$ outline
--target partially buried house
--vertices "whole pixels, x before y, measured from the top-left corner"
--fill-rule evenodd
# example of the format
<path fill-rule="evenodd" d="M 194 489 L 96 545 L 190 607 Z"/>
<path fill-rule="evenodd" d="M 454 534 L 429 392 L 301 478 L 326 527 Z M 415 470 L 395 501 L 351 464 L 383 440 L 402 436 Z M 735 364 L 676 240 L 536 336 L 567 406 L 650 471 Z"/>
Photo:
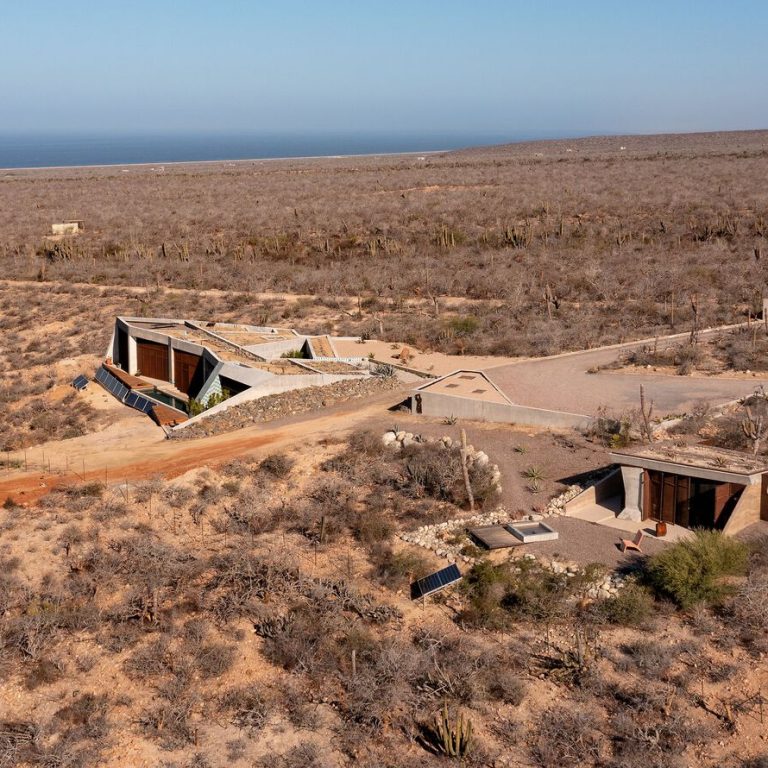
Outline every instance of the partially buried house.
<path fill-rule="evenodd" d="M 761 520 L 768 520 L 768 460 L 762 457 L 704 445 L 681 445 L 665 442 L 612 451 L 609 458 L 619 467 L 566 505 L 566 514 L 601 522 L 612 517 L 636 522 L 655 521 L 690 529 L 698 528 L 722 530 L 726 534 L 732 535 Z M 603 519 L 598 519 L 601 510 L 605 513 Z"/>
<path fill-rule="evenodd" d="M 104 370 L 130 390 L 160 405 L 163 413 L 177 412 L 174 426 L 182 428 L 191 422 L 198 410 L 208 415 L 236 404 L 272 394 L 370 376 L 371 365 L 362 352 L 342 358 L 337 353 L 335 341 L 356 341 L 326 336 L 304 336 L 292 329 L 183 319 L 128 317 L 117 317 L 106 356 Z"/>

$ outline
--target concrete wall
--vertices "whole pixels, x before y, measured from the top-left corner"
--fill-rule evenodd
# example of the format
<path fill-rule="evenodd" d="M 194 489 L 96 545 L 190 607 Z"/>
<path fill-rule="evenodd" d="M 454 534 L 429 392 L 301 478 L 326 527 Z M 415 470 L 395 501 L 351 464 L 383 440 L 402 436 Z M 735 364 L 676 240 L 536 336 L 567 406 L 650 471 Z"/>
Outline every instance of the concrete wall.
<path fill-rule="evenodd" d="M 285 339 L 278 341 L 244 346 L 245 349 L 265 359 L 270 360 L 281 357 L 283 353 L 295 350 L 301 349 L 306 339 L 306 336 L 297 336 L 292 339 Z"/>
<path fill-rule="evenodd" d="M 752 524 L 760 521 L 761 495 L 761 484 L 749 485 L 745 487 L 723 530 L 724 535 L 732 536 Z"/>
<path fill-rule="evenodd" d="M 728 482 L 743 485 L 759 485 L 762 481 L 762 475 L 758 473 L 749 475 L 741 473 L 680 463 L 669 460 L 656 459 L 640 456 L 635 456 L 628 454 L 610 452 L 609 456 L 613 462 L 627 466 L 692 477 L 720 482 Z"/>
<path fill-rule="evenodd" d="M 515 405 L 489 402 L 424 391 L 420 391 L 423 415 L 437 417 L 446 417 L 453 416 L 459 419 L 528 425 L 564 429 L 585 429 L 593 419 L 587 416 Z M 415 393 L 412 393 L 412 411 L 416 413 Z"/>
<path fill-rule="evenodd" d="M 620 469 L 618 467 L 592 486 L 586 489 L 580 494 L 570 501 L 565 504 L 565 511 L 566 515 L 573 514 L 582 509 L 596 506 L 601 504 L 614 497 L 623 495 L 624 488 Z"/>

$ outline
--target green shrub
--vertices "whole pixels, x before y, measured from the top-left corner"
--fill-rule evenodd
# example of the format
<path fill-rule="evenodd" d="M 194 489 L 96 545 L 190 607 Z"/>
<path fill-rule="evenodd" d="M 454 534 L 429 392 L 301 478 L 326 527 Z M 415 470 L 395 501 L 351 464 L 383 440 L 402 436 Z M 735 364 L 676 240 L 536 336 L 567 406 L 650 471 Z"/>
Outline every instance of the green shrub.
<path fill-rule="evenodd" d="M 371 547 L 369 555 L 373 568 L 372 576 L 381 584 L 394 590 L 407 586 L 409 580 L 419 579 L 427 575 L 432 569 L 428 560 L 419 553 L 405 550 L 395 553 L 389 544 L 379 542 Z"/>
<path fill-rule="evenodd" d="M 485 559 L 475 565 L 464 580 L 462 587 L 468 598 L 468 605 L 461 617 L 468 625 L 493 629 L 503 629 L 516 620 L 550 622 L 565 615 L 568 610 L 568 599 L 573 593 L 572 581 L 563 574 L 556 574 L 533 561 L 517 560 L 512 566 L 508 563 L 495 565 Z"/>
<path fill-rule="evenodd" d="M 728 586 L 722 582 L 724 577 L 742 574 L 746 570 L 748 549 L 743 543 L 725 537 L 718 531 L 703 530 L 695 532 L 695 537 L 670 546 L 650 559 L 647 568 L 649 582 L 659 595 L 671 599 L 682 608 L 687 608 L 701 602 L 717 602 L 728 592 Z"/>
<path fill-rule="evenodd" d="M 611 624 L 626 626 L 640 626 L 645 624 L 654 611 L 654 602 L 653 597 L 649 590 L 643 586 L 635 583 L 627 583 L 614 598 L 606 599 L 597 604 L 597 612 L 599 617 Z"/>

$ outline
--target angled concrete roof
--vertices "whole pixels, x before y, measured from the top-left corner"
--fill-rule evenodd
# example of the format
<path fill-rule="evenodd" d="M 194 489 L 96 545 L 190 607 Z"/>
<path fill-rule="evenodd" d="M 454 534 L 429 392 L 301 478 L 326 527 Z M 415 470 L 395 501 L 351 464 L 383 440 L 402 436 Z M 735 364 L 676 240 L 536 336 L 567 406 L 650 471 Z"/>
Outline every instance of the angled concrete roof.
<path fill-rule="evenodd" d="M 439 394 L 503 404 L 513 404 L 501 390 L 483 371 L 460 369 L 421 386 L 416 389 L 422 392 L 427 391 Z"/>

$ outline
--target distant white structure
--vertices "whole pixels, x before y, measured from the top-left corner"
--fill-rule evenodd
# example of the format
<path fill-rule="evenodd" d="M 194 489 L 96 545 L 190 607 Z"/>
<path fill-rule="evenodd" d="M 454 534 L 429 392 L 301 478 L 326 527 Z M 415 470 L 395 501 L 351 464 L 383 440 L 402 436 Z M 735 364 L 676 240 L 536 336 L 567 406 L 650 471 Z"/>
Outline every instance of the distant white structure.
<path fill-rule="evenodd" d="M 84 222 L 81 220 L 71 220 L 63 222 L 52 223 L 51 227 L 53 236 L 75 235 L 84 230 Z"/>

